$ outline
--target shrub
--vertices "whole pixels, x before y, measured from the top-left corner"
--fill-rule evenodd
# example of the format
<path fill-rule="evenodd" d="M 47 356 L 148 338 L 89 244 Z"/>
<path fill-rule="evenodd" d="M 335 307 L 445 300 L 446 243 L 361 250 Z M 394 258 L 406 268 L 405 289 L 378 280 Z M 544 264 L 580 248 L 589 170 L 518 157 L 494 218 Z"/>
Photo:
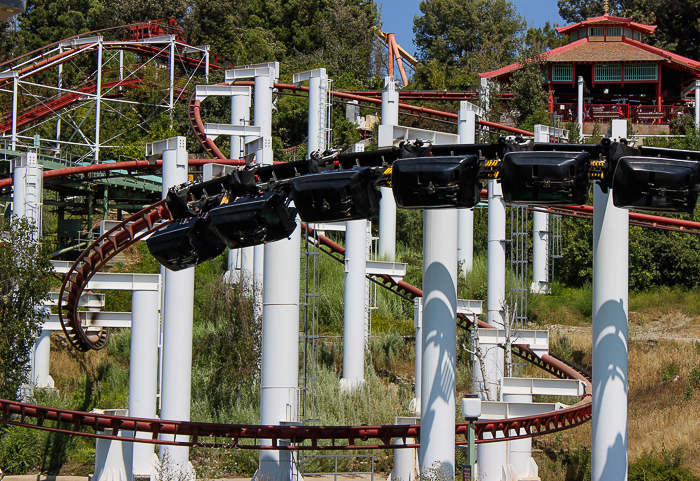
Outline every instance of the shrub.
<path fill-rule="evenodd" d="M 0 468 L 7 474 L 13 474 L 20 475 L 29 473 L 38 467 L 42 462 L 43 455 L 42 444 L 42 434 L 33 429 L 14 426 L 9 426 L 0 441 Z"/>
<path fill-rule="evenodd" d="M 680 369 L 679 365 L 675 362 L 667 362 L 662 364 L 660 371 L 660 375 L 662 382 L 667 382 L 673 379 L 680 374 Z"/>

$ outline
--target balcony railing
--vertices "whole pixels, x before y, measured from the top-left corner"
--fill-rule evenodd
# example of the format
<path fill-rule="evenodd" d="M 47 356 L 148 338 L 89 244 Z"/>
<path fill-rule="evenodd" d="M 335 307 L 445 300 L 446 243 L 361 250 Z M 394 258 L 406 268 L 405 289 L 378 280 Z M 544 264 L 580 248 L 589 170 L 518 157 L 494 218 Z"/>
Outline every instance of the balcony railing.
<path fill-rule="evenodd" d="M 611 120 L 620 118 L 629 119 L 635 124 L 654 124 L 659 125 L 666 124 L 670 124 L 675 116 L 689 113 L 689 108 L 684 106 L 664 105 L 660 106 L 652 105 L 606 104 L 584 104 L 584 123 L 592 122 L 607 123 Z M 573 103 L 554 103 L 554 113 L 563 116 L 563 121 L 567 122 L 571 121 L 576 122 L 578 119 L 577 104 Z"/>

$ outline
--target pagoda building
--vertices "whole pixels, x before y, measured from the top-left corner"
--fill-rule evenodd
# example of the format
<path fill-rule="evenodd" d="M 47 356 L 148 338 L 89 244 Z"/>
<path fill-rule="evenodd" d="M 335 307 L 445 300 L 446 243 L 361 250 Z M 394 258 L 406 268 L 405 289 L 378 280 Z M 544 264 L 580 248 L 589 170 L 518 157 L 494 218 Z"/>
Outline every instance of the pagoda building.
<path fill-rule="evenodd" d="M 543 53 L 540 58 L 545 63 L 542 69 L 543 87 L 548 90 L 550 101 L 550 111 L 561 116 L 564 121 L 575 121 L 577 117 L 577 81 L 580 76 L 584 82 L 584 122 L 606 122 L 614 118 L 630 118 L 634 124 L 667 125 L 680 112 L 687 113 L 690 102 L 694 100 L 695 81 L 700 78 L 700 62 L 646 44 L 644 40 L 654 33 L 656 26 L 637 23 L 631 19 L 606 15 L 590 18 L 578 23 L 556 28 L 560 34 L 568 36 L 568 44 Z M 515 71 L 522 67 L 522 63 L 515 63 L 499 69 L 480 74 L 482 78 L 497 82 L 503 91 Z"/>

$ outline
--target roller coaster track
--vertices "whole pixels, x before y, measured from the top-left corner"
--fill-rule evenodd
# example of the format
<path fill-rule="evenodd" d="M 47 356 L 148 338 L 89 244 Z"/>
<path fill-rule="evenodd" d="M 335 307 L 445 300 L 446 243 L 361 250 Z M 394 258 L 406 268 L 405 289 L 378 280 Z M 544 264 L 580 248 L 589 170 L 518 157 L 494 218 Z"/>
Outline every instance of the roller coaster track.
<path fill-rule="evenodd" d="M 420 438 L 420 425 L 388 426 L 283 426 L 231 425 L 123 417 L 73 411 L 0 400 L 0 422 L 32 428 L 83 436 L 171 445 L 230 447 L 245 449 L 306 450 L 391 449 L 398 447 L 391 444 L 392 438 Z M 103 347 L 107 334 L 106 330 L 92 335 L 84 330 L 76 302 L 92 276 L 114 255 L 170 222 L 171 216 L 162 201 L 137 213 L 102 236 L 83 252 L 66 276 L 60 292 L 59 314 L 65 333 L 73 346 L 80 351 Z M 570 428 L 586 422 L 591 416 L 591 378 L 589 374 L 551 355 L 538 356 L 524 345 L 513 345 L 513 353 L 557 377 L 583 380 L 586 386 L 581 402 L 567 408 L 539 415 L 498 421 L 476 422 L 477 443 L 538 436 Z M 124 169 L 158 168 L 144 161 L 98 164 L 44 172 L 44 178 L 86 176 L 94 172 Z M 646 225 L 658 228 L 683 228 L 700 232 L 700 223 L 630 213 L 630 219 L 637 218 Z M 20 68 L 21 75 L 31 75 L 67 60 L 72 56 L 89 50 L 77 48 L 35 61 L 32 65 Z M 402 281 L 397 282 L 388 276 L 371 276 L 374 282 L 409 300 L 422 296 L 422 291 Z M 339 261 L 343 261 L 344 249 L 323 236 L 318 236 L 318 241 L 324 250 Z M 194 128 L 199 138 L 204 137 L 199 102 L 190 101 L 190 112 Z M 456 114 L 402 104 L 402 108 L 423 114 L 457 119 Z M 206 150 L 216 158 L 216 162 L 243 165 L 243 161 L 224 159 L 222 152 L 210 146 Z M 466 444 L 467 423 L 456 423 L 455 434 L 460 440 L 456 444 Z M 378 104 L 382 101 L 335 91 L 334 96 Z M 150 433 L 150 439 L 136 439 L 118 436 L 119 432 Z M 482 125 L 525 135 L 529 132 L 482 121 Z M 309 89 L 285 84 L 276 84 L 278 89 L 302 92 Z M 157 49 L 150 47 L 127 47 L 141 53 L 158 54 Z M 468 318 L 461 318 L 458 322 L 464 329 L 472 326 Z M 589 215 L 586 205 L 569 211 Z M 0 189 L 10 187 L 12 179 L 0 180 Z M 192 438 L 186 441 L 176 441 L 174 435 L 184 435 Z M 308 238 L 313 231 L 307 226 L 302 226 Z M 262 439 L 272 440 L 269 446 L 259 444 Z M 418 447 L 418 444 L 403 444 L 405 448 Z M 167 435 L 174 440 L 159 439 L 160 435 Z M 292 445 L 280 444 L 280 440 L 289 441 Z M 480 321 L 478 327 L 489 327 Z M 212 162 L 201 158 L 199 163 Z"/>

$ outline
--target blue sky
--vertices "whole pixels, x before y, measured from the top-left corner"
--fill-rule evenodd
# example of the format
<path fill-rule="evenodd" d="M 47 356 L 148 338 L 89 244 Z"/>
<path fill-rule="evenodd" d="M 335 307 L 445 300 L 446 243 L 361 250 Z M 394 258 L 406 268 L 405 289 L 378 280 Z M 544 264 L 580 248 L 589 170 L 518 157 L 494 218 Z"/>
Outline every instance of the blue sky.
<path fill-rule="evenodd" d="M 376 0 L 382 7 L 383 31 L 395 33 L 397 42 L 409 52 L 414 53 L 415 49 L 413 43 L 413 18 L 420 13 L 419 8 L 420 0 Z M 521 16 L 525 18 L 528 24 L 540 27 L 547 21 L 561 25 L 566 24 L 558 15 L 557 0 L 512 0 Z"/>

